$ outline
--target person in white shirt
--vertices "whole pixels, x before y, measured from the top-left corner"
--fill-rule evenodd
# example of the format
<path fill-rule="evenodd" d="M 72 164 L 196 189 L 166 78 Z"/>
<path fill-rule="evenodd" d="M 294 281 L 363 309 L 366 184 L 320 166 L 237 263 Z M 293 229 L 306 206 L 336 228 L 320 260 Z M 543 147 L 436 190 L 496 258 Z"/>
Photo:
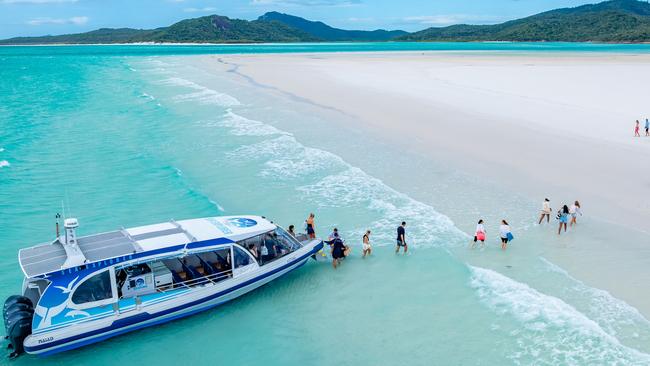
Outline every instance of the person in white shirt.
<path fill-rule="evenodd" d="M 571 216 L 570 225 L 571 226 L 578 223 L 576 221 L 578 214 L 582 215 L 581 208 L 579 201 L 575 201 L 573 205 L 569 208 L 569 212 Z"/>
<path fill-rule="evenodd" d="M 371 246 L 369 237 L 371 233 L 372 232 L 368 229 L 364 235 L 363 234 L 362 243 L 363 253 L 362 258 L 364 258 L 372 253 L 372 246 Z"/>
<path fill-rule="evenodd" d="M 471 249 L 473 249 L 476 245 L 477 241 L 481 241 L 481 247 L 483 248 L 485 244 L 486 235 L 486 231 L 483 224 L 485 222 L 481 219 L 480 219 L 477 224 L 474 237 L 473 242 L 471 245 Z"/>
<path fill-rule="evenodd" d="M 538 224 L 542 225 L 541 224 L 545 216 L 547 219 L 547 223 L 551 222 L 550 221 L 550 215 L 552 211 L 551 207 L 550 206 L 550 200 L 547 198 L 545 198 L 541 212 L 541 215 Z"/>
<path fill-rule="evenodd" d="M 509 237 L 511 236 L 511 230 L 509 224 L 505 221 L 507 220 L 502 220 L 501 223 L 499 230 L 500 235 L 502 244 L 502 246 L 501 246 L 503 250 L 506 250 L 508 241 L 509 241 Z"/>

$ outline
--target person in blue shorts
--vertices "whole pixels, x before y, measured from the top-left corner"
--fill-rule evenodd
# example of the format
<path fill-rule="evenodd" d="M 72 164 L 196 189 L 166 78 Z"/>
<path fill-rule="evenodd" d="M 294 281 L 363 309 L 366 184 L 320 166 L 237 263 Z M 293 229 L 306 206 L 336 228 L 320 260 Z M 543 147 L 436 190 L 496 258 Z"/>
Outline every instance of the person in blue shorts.
<path fill-rule="evenodd" d="M 399 227 L 397 229 L 396 252 L 395 250 L 395 254 L 399 253 L 400 247 L 404 247 L 404 254 L 406 254 L 408 250 L 408 246 L 405 239 L 405 230 L 406 222 L 403 221 Z"/>
<path fill-rule="evenodd" d="M 569 220 L 569 215 L 570 211 L 567 205 L 563 205 L 563 206 L 558 213 L 557 217 L 559 221 L 558 235 L 562 234 L 561 233 L 562 227 L 564 227 L 564 231 L 566 232 L 567 228 L 567 224 Z"/>

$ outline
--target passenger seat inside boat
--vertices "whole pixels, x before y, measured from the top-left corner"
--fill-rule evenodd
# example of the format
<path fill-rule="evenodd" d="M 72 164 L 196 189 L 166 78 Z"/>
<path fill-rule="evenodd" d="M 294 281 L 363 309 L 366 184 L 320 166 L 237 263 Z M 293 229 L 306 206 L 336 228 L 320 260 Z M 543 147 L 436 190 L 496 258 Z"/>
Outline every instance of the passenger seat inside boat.
<path fill-rule="evenodd" d="M 214 252 L 207 252 L 198 254 L 198 256 L 203 262 L 209 266 L 215 275 L 218 274 L 213 281 L 219 281 L 227 278 L 231 276 L 230 266 L 228 258 L 230 257 L 230 251 L 227 249 Z"/>
<path fill-rule="evenodd" d="M 191 271 L 200 276 L 204 276 L 208 273 L 207 272 L 203 266 L 198 256 L 194 255 L 189 255 L 189 256 L 182 258 L 183 262 L 190 270 Z"/>
<path fill-rule="evenodd" d="M 190 278 L 188 275 L 179 259 L 167 259 L 162 261 L 169 270 L 171 271 L 174 282 L 176 284 L 189 280 Z"/>

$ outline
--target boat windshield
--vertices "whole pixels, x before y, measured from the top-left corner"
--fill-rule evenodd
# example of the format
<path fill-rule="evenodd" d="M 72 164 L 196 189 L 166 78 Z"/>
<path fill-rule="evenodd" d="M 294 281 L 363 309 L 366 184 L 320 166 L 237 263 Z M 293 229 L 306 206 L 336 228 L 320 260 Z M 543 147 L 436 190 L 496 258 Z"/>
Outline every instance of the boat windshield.
<path fill-rule="evenodd" d="M 239 242 L 243 247 L 249 250 L 253 256 L 257 259 L 259 264 L 262 265 L 269 263 L 290 253 L 301 248 L 302 246 L 297 240 L 280 227 L 277 227 L 276 229 L 246 240 Z"/>
<path fill-rule="evenodd" d="M 275 231 L 276 234 L 279 239 L 280 240 L 284 242 L 286 246 L 290 248 L 290 252 L 300 249 L 302 246 L 299 241 L 286 231 L 280 227 L 277 227 Z"/>

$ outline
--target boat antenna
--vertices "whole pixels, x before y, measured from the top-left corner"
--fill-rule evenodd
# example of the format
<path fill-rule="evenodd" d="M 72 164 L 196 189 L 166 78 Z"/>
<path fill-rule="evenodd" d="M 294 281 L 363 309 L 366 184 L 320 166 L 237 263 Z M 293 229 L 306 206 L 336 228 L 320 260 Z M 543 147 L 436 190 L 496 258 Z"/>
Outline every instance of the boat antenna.
<path fill-rule="evenodd" d="M 61 203 L 63 215 L 64 220 L 66 216 L 65 207 L 64 201 L 62 199 Z"/>
<path fill-rule="evenodd" d="M 61 218 L 61 214 L 59 213 L 58 212 L 55 216 L 56 224 L 56 237 L 58 240 L 60 232 L 59 231 L 59 219 Z"/>

